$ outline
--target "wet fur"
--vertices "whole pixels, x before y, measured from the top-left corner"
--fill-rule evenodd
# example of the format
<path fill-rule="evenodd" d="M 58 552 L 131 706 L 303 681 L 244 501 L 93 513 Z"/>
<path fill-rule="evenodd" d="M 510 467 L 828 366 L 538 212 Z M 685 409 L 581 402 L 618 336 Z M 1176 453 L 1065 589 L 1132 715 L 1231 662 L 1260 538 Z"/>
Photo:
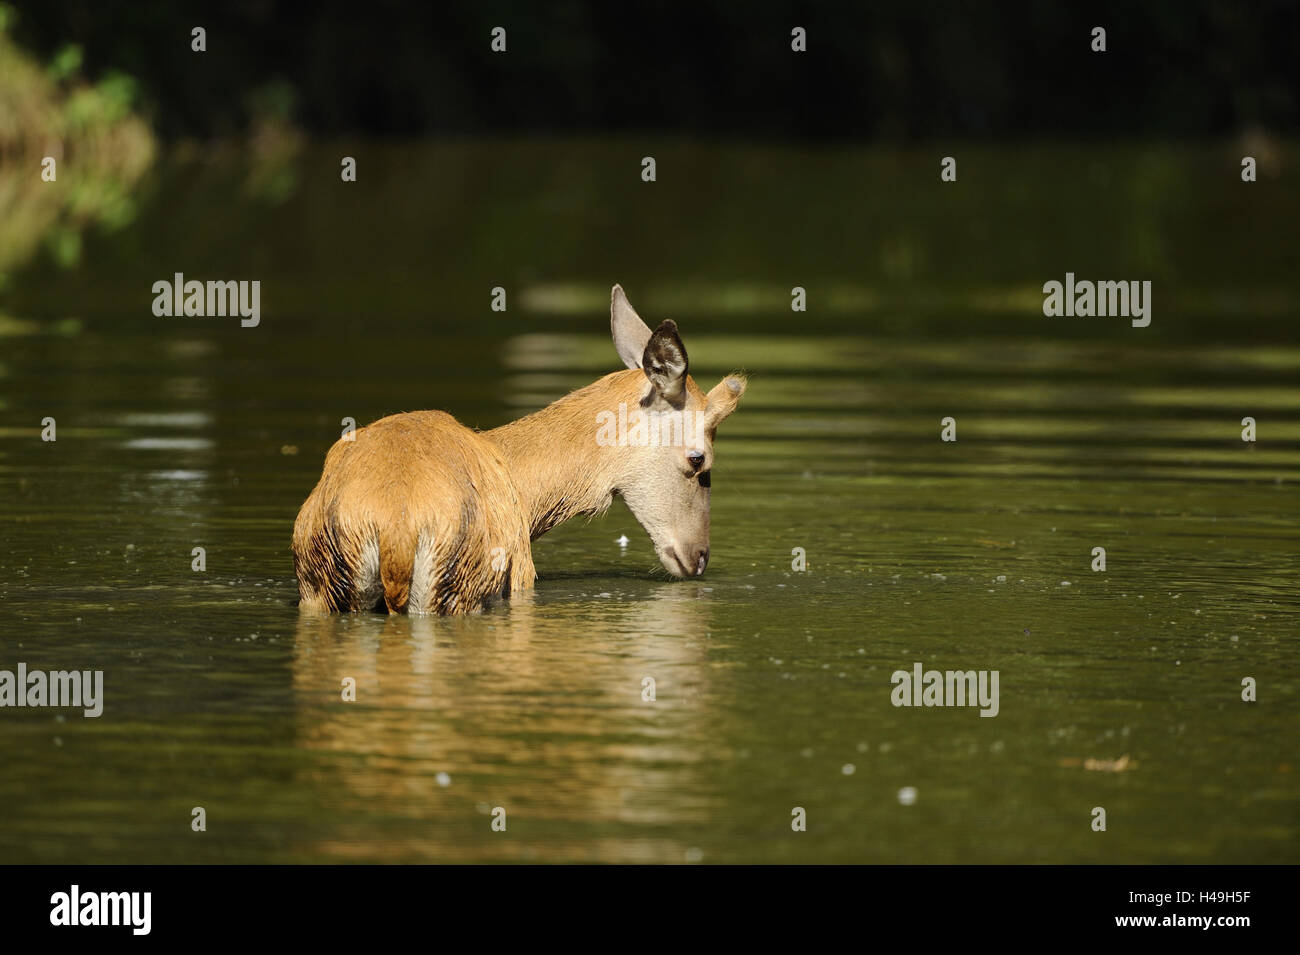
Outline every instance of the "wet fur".
<path fill-rule="evenodd" d="M 385 608 L 391 613 L 458 613 L 478 610 L 487 599 L 531 588 L 536 577 L 531 555 L 529 529 L 520 499 L 498 446 L 441 411 L 425 411 L 389 416 L 355 432 L 353 441 L 339 440 L 328 453 L 321 480 L 301 508 L 294 528 L 293 551 L 302 608 L 334 612 Z"/>

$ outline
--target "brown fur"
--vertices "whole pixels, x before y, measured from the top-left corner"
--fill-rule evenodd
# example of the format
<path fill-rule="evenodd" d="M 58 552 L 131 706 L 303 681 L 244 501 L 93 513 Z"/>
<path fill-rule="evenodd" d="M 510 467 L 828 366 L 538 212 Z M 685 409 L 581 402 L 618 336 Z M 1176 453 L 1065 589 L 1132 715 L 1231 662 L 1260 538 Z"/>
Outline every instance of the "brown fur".
<path fill-rule="evenodd" d="M 532 540 L 574 516 L 599 514 L 610 505 L 613 493 L 619 490 L 620 477 L 627 472 L 629 457 L 626 448 L 597 446 L 594 437 L 596 416 L 600 411 L 617 408 L 621 402 L 635 408 L 646 389 L 646 376 L 639 370 L 625 370 L 610 374 L 531 415 L 485 433 L 485 437 L 497 444 L 508 459 L 529 519 Z M 703 410 L 706 397 L 688 376 L 686 407 Z"/>
<path fill-rule="evenodd" d="M 477 610 L 486 598 L 530 588 L 536 576 L 519 496 L 497 447 L 443 412 L 424 411 L 389 416 L 355 432 L 353 441 L 339 440 L 328 453 L 322 478 L 302 507 L 294 527 L 293 549 L 303 608 L 330 611 L 370 610 L 382 603 L 390 613 L 417 612 L 457 613 Z"/>
<path fill-rule="evenodd" d="M 302 609 L 333 612 L 386 608 L 389 613 L 424 612 L 451 614 L 478 611 L 489 599 L 531 589 L 536 578 L 530 542 L 571 517 L 601 513 L 621 490 L 635 512 L 639 503 L 652 518 L 637 517 L 649 531 L 660 518 L 692 508 L 694 524 L 679 535 L 685 553 L 662 559 L 673 574 L 703 573 L 708 551 L 708 483 L 678 469 L 686 461 L 684 448 L 663 449 L 664 457 L 648 460 L 645 449 L 598 443 L 595 424 L 599 413 L 654 402 L 704 415 L 708 452 L 696 464 L 704 472 L 712 465 L 711 441 L 718 422 L 732 412 L 745 388 L 744 376 L 729 376 L 706 396 L 686 372 L 687 359 L 674 323 L 666 320 L 652 336 L 615 286 L 612 322 L 616 346 L 627 362 L 643 347 L 646 366 L 612 373 L 529 416 L 488 432 L 474 432 L 439 410 L 386 416 L 335 444 L 327 454 L 322 477 L 301 508 L 294 527 L 293 552 Z M 693 487 L 689 501 L 662 494 L 662 474 L 682 493 Z M 673 540 L 671 527 L 660 536 Z"/>

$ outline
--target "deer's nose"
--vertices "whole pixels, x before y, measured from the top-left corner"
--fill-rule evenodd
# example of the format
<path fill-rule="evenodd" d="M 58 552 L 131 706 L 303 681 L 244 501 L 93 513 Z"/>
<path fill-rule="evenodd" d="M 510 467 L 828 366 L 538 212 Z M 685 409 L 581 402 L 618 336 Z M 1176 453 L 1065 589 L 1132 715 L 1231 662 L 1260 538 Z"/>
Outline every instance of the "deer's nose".
<path fill-rule="evenodd" d="M 704 548 L 697 551 L 694 556 L 694 572 L 696 576 L 701 576 L 704 572 L 708 562 L 709 552 L 708 548 Z"/>

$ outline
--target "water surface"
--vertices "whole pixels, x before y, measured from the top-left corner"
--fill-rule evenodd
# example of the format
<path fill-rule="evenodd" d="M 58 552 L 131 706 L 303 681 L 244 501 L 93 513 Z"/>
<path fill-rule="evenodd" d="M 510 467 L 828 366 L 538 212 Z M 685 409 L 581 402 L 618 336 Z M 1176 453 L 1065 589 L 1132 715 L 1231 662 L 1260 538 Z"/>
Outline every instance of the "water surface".
<path fill-rule="evenodd" d="M 1230 148 L 1156 149 L 983 151 L 962 164 L 961 188 L 941 192 L 928 154 L 674 146 L 659 153 L 660 183 L 638 182 L 643 143 L 501 143 L 424 147 L 360 144 L 310 148 L 275 169 L 182 152 L 158 164 L 141 188 L 137 221 L 113 234 L 88 230 L 75 266 L 42 252 L 16 266 L 0 300 L 0 667 L 104 669 L 104 716 L 32 709 L 0 711 L 0 855 L 18 862 L 646 861 L 651 862 L 1297 862 L 1297 495 L 1300 461 L 1294 187 L 1233 182 Z M 535 544 L 536 593 L 469 618 L 299 617 L 289 547 L 292 522 L 346 416 L 362 424 L 394 411 L 441 407 L 484 429 L 525 413 L 619 366 L 608 336 L 608 285 L 621 281 L 648 322 L 677 318 L 701 386 L 746 368 L 751 388 L 717 439 L 711 566 L 700 580 L 669 580 L 626 507 L 558 529 Z M 1097 279 L 1153 279 L 1153 324 L 1042 317 L 1040 285 L 1069 271 Z M 262 280 L 263 321 L 154 318 L 150 285 L 177 271 L 197 278 Z M 1000 713 L 892 707 L 890 673 L 925 667 L 1000 671 Z M 355 189 L 336 182 L 338 156 L 361 153 Z M 792 286 L 809 288 L 809 312 L 788 311 Z M 507 312 L 488 310 L 492 286 L 508 288 Z M 1259 680 L 1259 702 L 1240 702 L 1242 678 Z M 940 442 L 940 419 L 952 415 L 959 440 Z M 1240 440 L 1245 415 L 1258 419 L 1259 441 Z M 207 832 L 190 831 L 192 807 L 207 809 Z M 57 442 L 39 440 L 43 417 L 57 419 Z M 358 702 L 340 701 L 342 678 L 357 680 Z M 1106 547 L 1107 572 L 1091 571 L 1093 547 Z M 1108 810 L 1107 832 L 1089 828 L 1095 806 Z M 793 808 L 807 810 L 807 832 L 791 832 Z M 506 809 L 507 832 L 491 831 L 493 808 Z"/>

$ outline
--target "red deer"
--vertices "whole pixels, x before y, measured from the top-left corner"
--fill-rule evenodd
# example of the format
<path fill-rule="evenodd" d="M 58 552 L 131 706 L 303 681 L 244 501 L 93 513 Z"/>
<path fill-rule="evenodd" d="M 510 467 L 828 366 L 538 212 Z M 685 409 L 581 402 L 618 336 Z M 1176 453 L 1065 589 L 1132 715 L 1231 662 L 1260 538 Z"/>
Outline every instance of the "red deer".
<path fill-rule="evenodd" d="M 688 374 L 688 357 L 674 321 L 665 320 L 651 333 L 617 285 L 612 289 L 611 328 L 615 348 L 629 370 L 614 372 L 530 415 L 487 432 L 473 431 L 439 410 L 387 416 L 336 442 L 327 454 L 321 479 L 299 511 L 292 538 L 301 609 L 337 612 L 386 608 L 389 613 L 465 613 L 480 610 L 488 599 L 531 589 L 536 578 L 530 542 L 571 517 L 602 513 L 619 493 L 650 537 L 663 568 L 678 578 L 702 575 L 708 562 L 711 470 L 717 425 L 734 411 L 747 383 L 743 375 L 727 376 L 706 395 Z"/>

